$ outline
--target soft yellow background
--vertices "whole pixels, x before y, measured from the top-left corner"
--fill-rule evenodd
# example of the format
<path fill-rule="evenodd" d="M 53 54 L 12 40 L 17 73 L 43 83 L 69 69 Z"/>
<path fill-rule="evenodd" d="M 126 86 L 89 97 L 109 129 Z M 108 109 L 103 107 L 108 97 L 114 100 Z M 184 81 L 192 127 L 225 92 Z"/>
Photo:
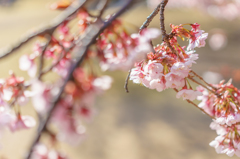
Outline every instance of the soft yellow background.
<path fill-rule="evenodd" d="M 72 147 L 68 145 L 62 144 L 59 147 L 61 151 L 66 152 L 70 159 L 206 159 L 213 158 L 224 159 L 229 157 L 225 155 L 217 155 L 214 149 L 208 146 L 209 142 L 216 137 L 216 133 L 208 128 L 211 120 L 191 105 L 180 99 L 176 99 L 174 91 L 168 90 L 161 93 L 151 90 L 129 83 L 130 94 L 126 94 L 123 88 L 125 77 L 127 73 L 117 71 L 113 73 L 107 72 L 114 76 L 115 81 L 112 89 L 98 99 L 96 103 L 98 114 L 92 123 L 86 124 L 87 130 L 87 139 L 80 145 L 76 147 Z M 192 23 L 197 22 L 202 24 L 202 29 L 208 32 L 215 27 L 227 29 L 227 32 L 230 39 L 228 47 L 218 52 L 211 51 L 207 45 L 205 48 L 197 49 L 200 57 L 198 64 L 194 66 L 194 70 L 200 74 L 205 70 L 217 68 L 224 64 L 228 64 L 232 67 L 239 67 L 239 53 L 240 47 L 239 43 L 240 25 L 239 20 L 232 22 L 216 20 L 201 12 L 193 10 L 177 10 L 167 9 L 166 14 L 166 26 L 169 31 L 168 24 L 171 23 L 177 24 L 184 23 Z M 11 45 L 18 41 L 20 37 L 30 29 L 48 22 L 60 13 L 46 8 L 53 0 L 19 0 L 13 7 L 7 8 L 0 8 L 0 47 Z M 7 131 L 1 134 L 0 142 L 2 146 L 0 150 L 0 155 L 5 156 L 9 159 L 22 159 L 29 146 L 36 129 L 30 130 L 17 132 L 13 134 Z M 18 69 L 18 58 L 24 53 L 31 53 L 33 41 L 31 43 L 22 48 L 8 59 L 0 60 L 0 78 L 7 77 L 9 68 L 15 70 L 17 75 L 26 77 L 26 73 L 22 72 Z M 123 16 L 125 20 L 135 25 L 140 26 L 151 11 L 141 4 Z M 30 103 L 29 106 L 23 108 L 23 114 L 35 114 Z M 157 16 L 153 23 L 153 27 L 159 27 L 159 21 Z M 159 44 L 161 39 L 159 38 Z"/>

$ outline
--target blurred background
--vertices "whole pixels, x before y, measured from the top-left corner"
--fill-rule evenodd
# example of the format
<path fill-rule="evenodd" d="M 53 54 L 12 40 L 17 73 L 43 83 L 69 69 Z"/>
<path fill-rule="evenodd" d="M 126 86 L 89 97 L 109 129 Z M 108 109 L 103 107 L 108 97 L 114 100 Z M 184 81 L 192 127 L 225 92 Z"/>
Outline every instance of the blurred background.
<path fill-rule="evenodd" d="M 181 99 L 176 99 L 174 90 L 167 90 L 161 93 L 136 85 L 129 81 L 129 87 L 130 93 L 126 94 L 123 87 L 127 73 L 125 72 L 115 71 L 117 72 L 105 72 L 114 78 L 113 87 L 97 100 L 96 105 L 98 113 L 92 123 L 87 124 L 87 138 L 78 146 L 72 146 L 63 143 L 59 145 L 59 149 L 65 153 L 72 159 L 151 159 L 204 159 L 213 158 L 224 159 L 229 157 L 226 155 L 220 155 L 216 154 L 215 149 L 208 145 L 216 136 L 216 132 L 211 130 L 209 126 L 211 119 L 186 102 Z M 235 85 L 240 87 L 240 66 L 239 62 L 240 58 L 239 54 L 240 46 L 240 23 L 239 19 L 230 20 L 214 18 L 208 14 L 194 8 L 180 8 L 170 7 L 166 9 L 165 18 L 166 27 L 169 32 L 169 24 L 200 23 L 202 29 L 209 33 L 209 37 L 207 41 L 206 47 L 198 49 L 199 58 L 193 68 L 197 73 L 204 76 L 208 81 L 217 82 L 222 79 L 228 80 L 232 76 Z M 18 0 L 11 4 L 4 0 L 0 0 L 1 7 L 0 8 L 0 48 L 14 44 L 28 31 L 49 22 L 61 12 L 55 11 L 49 9 L 49 5 L 56 0 Z M 34 129 L 17 132 L 13 134 L 8 131 L 1 132 L 0 137 L 0 158 L 5 159 L 22 159 L 32 140 L 33 135 L 37 131 Z M 8 71 L 11 69 L 15 71 L 17 75 L 26 77 L 26 72 L 21 72 L 18 68 L 18 59 L 23 54 L 30 53 L 32 49 L 34 40 L 6 59 L 0 61 L 0 78 L 4 78 L 8 76 Z M 142 2 L 137 4 L 134 8 L 125 14 L 122 18 L 127 23 L 131 23 L 140 27 L 152 10 L 153 9 L 147 7 L 146 2 Z M 30 103 L 29 106 L 23 108 L 23 114 L 35 114 Z M 159 28 L 159 17 L 156 17 L 150 26 Z M 122 1 L 118 1 L 113 6 L 121 5 Z M 161 43 L 161 37 L 153 43 Z"/>

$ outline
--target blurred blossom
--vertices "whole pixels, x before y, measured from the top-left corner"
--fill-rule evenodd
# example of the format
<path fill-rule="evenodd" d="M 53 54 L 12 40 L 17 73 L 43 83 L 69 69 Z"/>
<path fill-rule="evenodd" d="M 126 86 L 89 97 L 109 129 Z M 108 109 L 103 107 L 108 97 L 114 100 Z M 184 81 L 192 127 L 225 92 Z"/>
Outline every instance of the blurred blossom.
<path fill-rule="evenodd" d="M 220 81 L 223 79 L 222 75 L 216 72 L 206 71 L 205 73 L 204 71 L 202 78 L 203 76 L 203 78 L 206 82 L 216 84 L 214 83 L 219 83 L 219 81 Z"/>
<path fill-rule="evenodd" d="M 167 7 L 176 8 L 193 8 L 193 7 L 197 8 L 201 10 L 205 13 L 207 13 L 214 17 L 218 18 L 222 18 L 228 20 L 233 20 L 239 16 L 240 14 L 240 4 L 239 0 L 172 0 L 168 3 Z M 148 0 L 148 5 L 150 8 L 154 8 L 162 1 L 160 0 Z"/>
<path fill-rule="evenodd" d="M 214 29 L 213 33 L 210 37 L 209 42 L 209 44 L 212 50 L 216 51 L 224 48 L 227 44 L 228 39 L 227 38 L 225 31 L 221 29 Z"/>

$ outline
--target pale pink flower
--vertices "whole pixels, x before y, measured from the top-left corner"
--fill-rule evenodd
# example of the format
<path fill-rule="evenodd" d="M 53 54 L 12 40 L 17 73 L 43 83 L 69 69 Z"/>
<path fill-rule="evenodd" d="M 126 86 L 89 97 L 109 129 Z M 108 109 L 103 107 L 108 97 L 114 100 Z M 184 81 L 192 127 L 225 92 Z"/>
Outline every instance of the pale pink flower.
<path fill-rule="evenodd" d="M 36 122 L 34 118 L 30 116 L 21 116 L 19 115 L 9 126 L 10 130 L 13 132 L 23 129 L 28 129 L 34 127 L 36 124 Z"/>
<path fill-rule="evenodd" d="M 23 55 L 19 60 L 19 68 L 24 71 L 28 71 L 28 74 L 30 77 L 34 77 L 35 76 L 37 71 L 37 67 L 35 63 L 34 62 L 35 57 L 32 57 L 27 55 Z"/>
<path fill-rule="evenodd" d="M 130 79 L 131 80 L 135 83 L 139 84 L 143 84 L 144 86 L 149 87 L 149 82 L 150 82 L 146 77 L 146 73 L 144 73 L 144 71 L 139 67 L 135 68 L 134 68 L 131 70 Z"/>
<path fill-rule="evenodd" d="M 33 105 L 35 109 L 38 113 L 43 114 L 47 111 L 48 111 L 49 106 L 50 104 L 49 100 L 52 98 L 51 89 L 51 88 L 44 83 L 40 81 L 37 80 L 32 83 L 32 91 L 33 95 L 32 99 Z"/>
<path fill-rule="evenodd" d="M 196 99 L 198 97 L 196 96 L 202 95 L 202 93 L 198 91 L 195 91 L 191 89 L 183 89 L 179 91 L 176 95 L 177 99 L 178 98 L 182 97 L 184 101 L 185 100 L 187 99 L 192 101 Z"/>
<path fill-rule="evenodd" d="M 192 64 L 197 62 L 194 61 L 198 59 L 198 54 L 194 53 L 192 53 L 187 55 L 190 57 L 184 60 L 186 61 L 185 64 L 186 66 L 190 68 L 191 66 L 192 68 Z"/>
<path fill-rule="evenodd" d="M 150 87 L 148 88 L 153 89 L 155 89 L 159 92 L 164 91 L 162 90 L 166 89 L 166 87 L 163 81 L 164 80 L 158 79 L 154 79 L 150 81 Z"/>
<path fill-rule="evenodd" d="M 176 64 L 175 62 L 171 68 L 171 73 L 172 73 L 180 77 L 180 78 L 184 78 L 187 77 L 190 70 L 188 66 L 184 63 L 180 62 L 176 62 Z"/>
<path fill-rule="evenodd" d="M 65 155 L 61 154 L 55 150 L 51 149 L 53 150 L 49 150 L 44 144 L 39 144 L 41 143 L 37 144 L 34 148 L 34 149 L 31 159 L 67 159 Z"/>
<path fill-rule="evenodd" d="M 13 116 L 10 112 L 10 109 L 8 107 L 4 106 L 0 106 L 0 128 L 3 128 L 10 125 L 14 120 L 14 114 Z"/>
<path fill-rule="evenodd" d="M 234 155 L 235 151 L 233 148 L 227 147 L 229 148 L 224 149 L 222 152 L 227 154 L 230 158 L 231 157 Z"/>
<path fill-rule="evenodd" d="M 194 50 L 194 48 L 198 47 L 198 48 L 206 46 L 205 45 L 205 40 L 207 39 L 208 35 L 208 33 L 202 33 L 205 31 L 201 30 L 197 30 L 199 31 L 194 32 L 193 38 L 190 38 L 188 47 L 187 48 L 188 52 L 190 50 Z"/>
<path fill-rule="evenodd" d="M 166 88 L 178 88 L 176 89 L 181 88 L 185 85 L 185 79 L 182 78 L 175 74 L 171 72 L 165 75 L 166 83 Z"/>
<path fill-rule="evenodd" d="M 144 67 L 144 71 L 150 78 L 151 79 L 160 79 L 163 75 L 163 68 L 162 64 L 157 62 L 158 61 L 153 61 L 149 60 L 147 65 Z"/>
<path fill-rule="evenodd" d="M 112 78 L 109 76 L 105 76 L 107 75 L 103 76 L 102 76 L 95 79 L 94 80 L 92 83 L 92 84 L 97 91 L 102 91 L 107 90 L 111 87 L 113 79 L 112 81 Z"/>

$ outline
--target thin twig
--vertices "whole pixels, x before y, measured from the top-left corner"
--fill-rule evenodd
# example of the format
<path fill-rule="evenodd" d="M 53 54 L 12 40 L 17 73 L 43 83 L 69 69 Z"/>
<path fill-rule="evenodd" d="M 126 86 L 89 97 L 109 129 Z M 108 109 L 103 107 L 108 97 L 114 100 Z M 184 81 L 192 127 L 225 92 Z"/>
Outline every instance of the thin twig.
<path fill-rule="evenodd" d="M 158 13 L 160 10 L 160 4 L 159 4 L 152 13 L 148 16 L 146 21 L 144 22 L 140 28 L 139 32 L 140 32 L 144 29 L 148 27 L 150 23 L 153 19 Z"/>
<path fill-rule="evenodd" d="M 216 91 L 218 89 L 208 83 L 200 76 L 198 74 L 191 70 L 190 72 L 192 73 L 197 77 L 208 86 L 212 88 Z"/>
<path fill-rule="evenodd" d="M 109 2 L 109 0 L 103 0 L 106 2 L 100 4 L 103 4 L 101 8 L 98 16 L 97 17 L 97 18 L 101 18 L 102 14 L 104 13 L 105 9 L 107 6 Z"/>
<path fill-rule="evenodd" d="M 204 113 L 210 117 L 210 118 L 215 119 L 214 117 L 209 114 L 203 109 L 198 106 L 198 105 L 191 101 L 187 99 L 186 101 L 191 104 L 193 105 Z M 179 91 L 175 88 L 173 89 L 177 92 Z"/>
<path fill-rule="evenodd" d="M 162 40 L 166 42 L 168 41 L 168 36 L 166 32 L 164 20 L 164 14 L 165 6 L 167 5 L 168 1 L 169 0 L 162 0 L 162 2 L 160 4 L 160 26 L 162 33 Z"/>
<path fill-rule="evenodd" d="M 99 20 L 100 22 L 102 21 L 98 19 L 95 23 L 89 26 L 83 39 L 82 40 L 82 45 L 79 47 L 82 48 L 78 50 L 78 54 L 82 56 L 76 57 L 76 61 L 77 62 L 73 63 L 68 72 L 68 74 L 64 82 L 64 83 L 60 89 L 58 94 L 56 96 L 51 105 L 49 110 L 46 115 L 46 119 L 41 123 L 39 125 L 39 130 L 35 137 L 33 142 L 32 143 L 28 152 L 29 152 L 26 158 L 26 159 L 30 159 L 31 156 L 34 148 L 35 146 L 38 142 L 40 138 L 42 133 L 45 129 L 49 121 L 51 116 L 55 109 L 57 104 L 61 97 L 62 93 L 63 92 L 68 81 L 72 78 L 72 74 L 77 67 L 81 64 L 85 57 L 87 53 L 89 47 L 94 43 L 95 43 L 96 39 L 100 34 L 102 32 L 118 17 L 123 14 L 126 10 L 132 6 L 132 4 L 133 0 L 128 0 L 128 2 L 113 16 L 106 22 L 104 24 L 100 29 L 99 26 Z"/>
<path fill-rule="evenodd" d="M 189 79 L 195 83 L 199 85 L 200 85 L 206 89 L 210 92 L 214 94 L 219 97 L 221 95 L 218 94 L 214 91 L 210 89 L 204 85 L 197 81 L 191 77 L 188 77 L 188 79 Z"/>
<path fill-rule="evenodd" d="M 43 49 L 40 56 L 39 67 L 38 71 L 39 73 L 38 79 L 42 78 L 41 77 L 41 75 L 40 77 L 44 64 L 44 58 L 45 52 L 50 43 L 52 39 L 51 40 L 51 35 L 47 35 L 46 37 L 48 40 Z"/>
<path fill-rule="evenodd" d="M 128 87 L 128 83 L 131 72 L 131 68 L 128 73 L 128 76 L 126 78 L 124 87 L 127 93 L 129 93 Z"/>
<path fill-rule="evenodd" d="M 49 34 L 51 35 L 59 25 L 60 25 L 66 20 L 75 14 L 79 9 L 83 7 L 83 5 L 88 1 L 86 0 L 78 0 L 69 7 L 61 14 L 57 17 L 48 25 L 47 25 L 48 27 L 45 26 L 37 31 L 35 31 L 22 38 L 19 43 L 18 43 L 14 46 L 10 48 L 4 49 L 4 51 L 1 51 L 0 54 L 0 59 L 2 59 L 10 55 L 16 50 L 20 48 L 22 46 L 28 42 L 32 39 L 36 37 L 42 35 Z"/>
<path fill-rule="evenodd" d="M 169 41 L 169 36 L 166 32 L 164 20 L 165 18 L 164 19 L 164 14 L 165 6 L 167 5 L 168 1 L 169 0 L 162 0 L 162 2 L 160 4 L 160 26 L 162 34 L 162 41 L 164 41 L 170 49 L 172 52 L 173 53 L 177 55 L 179 58 L 178 54 L 171 45 Z"/>
<path fill-rule="evenodd" d="M 60 43 L 58 44 L 62 47 L 62 51 L 61 54 L 56 62 L 47 68 L 41 71 L 41 73 L 39 75 L 40 77 L 51 71 L 53 68 L 57 66 L 66 55 L 66 54 L 72 50 L 76 45 L 73 43 L 69 48 L 65 49 L 64 46 L 63 47 Z"/>

